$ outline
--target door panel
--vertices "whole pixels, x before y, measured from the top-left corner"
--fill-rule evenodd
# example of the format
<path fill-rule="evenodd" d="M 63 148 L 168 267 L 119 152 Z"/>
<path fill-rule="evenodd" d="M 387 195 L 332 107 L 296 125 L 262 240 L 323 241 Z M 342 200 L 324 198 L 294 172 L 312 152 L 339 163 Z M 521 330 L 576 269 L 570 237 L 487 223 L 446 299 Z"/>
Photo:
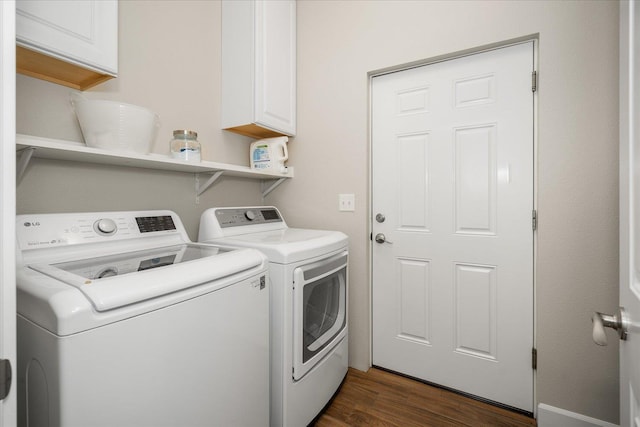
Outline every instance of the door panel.
<path fill-rule="evenodd" d="M 398 264 L 398 273 L 399 292 L 398 299 L 400 302 L 398 324 L 398 336 L 408 340 L 412 340 L 420 343 L 429 344 L 430 340 L 430 320 L 428 316 L 430 304 L 430 263 L 424 260 L 404 259 L 401 258 L 397 260 Z"/>
<path fill-rule="evenodd" d="M 496 280 L 496 269 L 492 266 L 487 266 L 456 264 L 454 280 L 455 340 L 455 352 L 496 360 Z"/>
<path fill-rule="evenodd" d="M 399 228 L 409 231 L 429 231 L 429 181 L 425 178 L 428 172 L 429 156 L 429 138 L 427 134 L 403 135 L 398 138 L 397 151 L 398 164 L 397 169 L 399 173 L 398 182 L 399 206 Z"/>
<path fill-rule="evenodd" d="M 455 195 L 456 199 L 455 214 L 456 233 L 469 234 L 495 234 L 496 216 L 496 167 L 496 141 L 494 124 L 460 129 L 454 129 L 455 171 Z"/>
<path fill-rule="evenodd" d="M 531 366 L 531 352 L 533 345 L 533 233 L 531 222 L 533 203 L 533 96 L 531 90 L 531 73 L 533 69 L 533 43 L 531 42 L 372 78 L 372 201 L 373 215 L 385 214 L 385 222 L 373 221 L 373 234 L 384 233 L 387 242 L 373 244 L 373 364 L 528 411 L 533 411 L 533 372 Z"/>

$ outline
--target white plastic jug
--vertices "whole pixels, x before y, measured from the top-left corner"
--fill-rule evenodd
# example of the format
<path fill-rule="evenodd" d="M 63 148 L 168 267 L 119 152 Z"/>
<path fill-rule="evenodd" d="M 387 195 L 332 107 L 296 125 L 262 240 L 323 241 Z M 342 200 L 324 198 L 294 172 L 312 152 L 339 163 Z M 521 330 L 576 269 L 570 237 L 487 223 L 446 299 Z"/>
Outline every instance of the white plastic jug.
<path fill-rule="evenodd" d="M 288 138 L 287 136 L 262 139 L 253 142 L 250 147 L 250 154 L 251 168 L 263 171 L 287 173 L 287 169 L 284 163 L 288 158 L 287 144 Z"/>

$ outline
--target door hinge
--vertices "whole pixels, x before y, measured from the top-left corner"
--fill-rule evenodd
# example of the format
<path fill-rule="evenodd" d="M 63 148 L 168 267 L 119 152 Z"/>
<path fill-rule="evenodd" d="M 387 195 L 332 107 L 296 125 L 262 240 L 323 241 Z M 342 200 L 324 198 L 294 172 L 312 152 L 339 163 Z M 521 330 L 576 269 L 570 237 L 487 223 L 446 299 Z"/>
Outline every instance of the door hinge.
<path fill-rule="evenodd" d="M 536 348 L 532 348 L 532 369 L 535 370 L 537 369 L 537 350 Z"/>
<path fill-rule="evenodd" d="M 0 359 L 0 400 L 5 399 L 9 393 L 11 387 L 12 379 L 12 370 L 10 361 L 7 359 Z"/>
<path fill-rule="evenodd" d="M 538 220 L 537 216 L 537 212 L 536 210 L 532 210 L 532 228 L 535 232 L 537 230 Z"/>
<path fill-rule="evenodd" d="M 533 71 L 532 74 L 532 92 L 536 92 L 537 91 L 538 81 L 537 75 L 537 71 Z"/>

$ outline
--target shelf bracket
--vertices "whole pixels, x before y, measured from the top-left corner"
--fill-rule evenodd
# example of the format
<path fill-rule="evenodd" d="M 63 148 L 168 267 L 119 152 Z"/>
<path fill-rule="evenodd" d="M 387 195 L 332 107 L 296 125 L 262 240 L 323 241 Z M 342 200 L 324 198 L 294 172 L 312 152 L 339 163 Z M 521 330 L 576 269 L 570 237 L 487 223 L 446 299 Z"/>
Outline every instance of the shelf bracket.
<path fill-rule="evenodd" d="M 274 190 L 288 178 L 279 178 L 274 181 L 270 180 L 262 180 L 261 183 L 262 197 L 264 198 L 265 197 Z"/>
<path fill-rule="evenodd" d="M 34 153 L 36 149 L 33 147 L 29 147 L 20 151 L 20 155 L 17 161 L 16 166 L 16 184 L 17 186 L 20 182 Z"/>
<path fill-rule="evenodd" d="M 195 173 L 195 180 L 196 200 L 196 204 L 199 204 L 199 196 L 203 193 L 210 187 L 223 175 L 224 171 L 217 171 L 202 185 L 200 185 L 199 173 Z"/>

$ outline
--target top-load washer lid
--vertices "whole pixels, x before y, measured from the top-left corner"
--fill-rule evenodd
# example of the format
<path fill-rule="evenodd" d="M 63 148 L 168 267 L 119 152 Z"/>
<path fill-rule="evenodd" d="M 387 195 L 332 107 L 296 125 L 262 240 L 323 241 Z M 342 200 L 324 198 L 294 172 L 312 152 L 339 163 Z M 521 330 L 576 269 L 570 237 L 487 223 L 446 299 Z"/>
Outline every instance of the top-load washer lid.
<path fill-rule="evenodd" d="M 231 250 L 213 246 L 193 244 L 183 244 L 171 246 L 58 263 L 27 265 L 31 269 L 78 288 L 98 311 L 106 311 L 216 280 L 257 267 L 263 262 L 262 258 L 254 252 L 245 250 Z"/>

